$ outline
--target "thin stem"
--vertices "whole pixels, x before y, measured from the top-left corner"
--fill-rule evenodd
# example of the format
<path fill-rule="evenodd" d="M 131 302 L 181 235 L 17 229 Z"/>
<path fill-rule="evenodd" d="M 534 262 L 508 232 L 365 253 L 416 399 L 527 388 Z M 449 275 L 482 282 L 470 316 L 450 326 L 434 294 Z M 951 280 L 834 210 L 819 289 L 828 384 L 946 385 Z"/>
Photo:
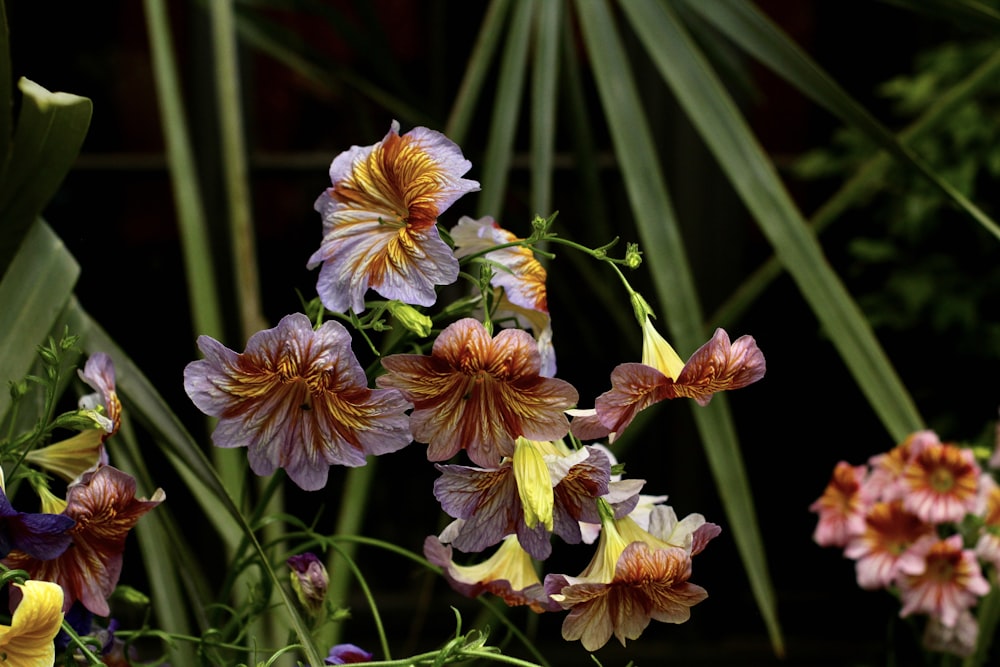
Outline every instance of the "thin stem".
<path fill-rule="evenodd" d="M 379 613 L 377 604 L 363 575 L 353 559 L 348 555 L 343 547 L 331 543 L 331 547 L 338 552 L 347 564 L 359 585 L 372 613 L 377 632 L 381 645 L 383 654 L 386 660 L 391 660 L 391 656 L 388 642 L 384 627 Z"/>

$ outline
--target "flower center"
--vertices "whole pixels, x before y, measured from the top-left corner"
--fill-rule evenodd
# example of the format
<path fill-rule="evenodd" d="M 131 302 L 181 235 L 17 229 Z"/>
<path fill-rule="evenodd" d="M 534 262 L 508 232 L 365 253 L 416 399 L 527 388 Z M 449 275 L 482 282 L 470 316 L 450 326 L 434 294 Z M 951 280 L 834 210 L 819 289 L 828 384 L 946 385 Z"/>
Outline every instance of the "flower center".
<path fill-rule="evenodd" d="M 955 487 L 955 479 L 951 470 L 942 467 L 938 467 L 933 470 L 929 478 L 929 482 L 932 489 L 942 493 L 950 491 Z"/>

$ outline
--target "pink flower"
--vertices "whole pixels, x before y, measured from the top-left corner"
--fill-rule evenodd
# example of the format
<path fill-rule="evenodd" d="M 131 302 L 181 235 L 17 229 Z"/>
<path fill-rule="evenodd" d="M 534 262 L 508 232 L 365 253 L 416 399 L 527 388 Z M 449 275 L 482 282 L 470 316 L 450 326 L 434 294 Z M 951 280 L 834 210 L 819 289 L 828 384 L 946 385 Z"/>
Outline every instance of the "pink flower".
<path fill-rule="evenodd" d="M 869 461 L 871 472 L 865 484 L 866 492 L 874 498 L 884 501 L 888 501 L 902 498 L 906 494 L 906 490 L 902 483 L 903 473 L 911 458 L 929 444 L 940 444 L 938 437 L 933 431 L 925 430 L 910 434 L 903 442 L 887 452 L 872 457 Z"/>
<path fill-rule="evenodd" d="M 501 330 L 493 339 L 479 321 L 467 317 L 450 325 L 435 340 L 431 355 L 399 354 L 387 356 L 381 362 L 388 373 L 376 379 L 378 386 L 397 389 L 415 405 L 410 421 L 414 439 L 429 444 L 427 458 L 432 461 L 448 460 L 463 448 L 477 465 L 489 468 L 498 466 L 502 457 L 513 456 L 517 436 L 539 441 L 557 440 L 567 433 L 569 425 L 563 411 L 577 403 L 578 393 L 568 382 L 540 376 L 540 357 L 531 336 L 520 329 Z"/>
<path fill-rule="evenodd" d="M 902 606 L 900 616 L 905 617 L 913 613 L 924 613 L 936 618 L 947 628 L 955 627 L 962 613 L 976 604 L 978 599 L 989 592 L 991 584 L 982 576 L 979 564 L 973 552 L 963 548 L 961 535 L 955 535 L 919 548 L 925 562 L 923 573 L 899 577 L 899 583 Z"/>
<path fill-rule="evenodd" d="M 887 587 L 894 582 L 899 574 L 919 574 L 923 571 L 924 563 L 917 546 L 937 538 L 932 525 L 923 522 L 920 518 L 904 509 L 902 501 L 876 502 L 864 517 L 865 525 L 862 531 L 850 536 L 844 552 L 846 557 L 856 560 L 856 572 L 859 586 L 865 589 L 874 589 Z"/>
<path fill-rule="evenodd" d="M 975 512 L 980 471 L 971 450 L 948 444 L 930 443 L 912 455 L 903 471 L 901 485 L 905 489 L 904 506 L 923 520 L 931 523 L 960 522 L 966 514 Z"/>
<path fill-rule="evenodd" d="M 378 455 L 399 450 L 412 441 L 405 412 L 410 406 L 398 391 L 370 389 L 364 372 L 351 349 L 350 333 L 336 321 L 327 321 L 316 330 L 304 314 L 294 314 L 284 317 L 275 328 L 255 333 L 249 340 L 244 353 L 236 353 L 208 336 L 201 336 L 197 342 L 206 359 L 189 363 L 184 372 L 185 390 L 198 409 L 220 419 L 211 437 L 218 447 L 248 447 L 249 466 L 257 475 L 271 475 L 278 467 L 286 469 L 290 479 L 305 490 L 316 490 L 325 486 L 330 465 L 364 466 L 368 455 Z"/>
<path fill-rule="evenodd" d="M 430 306 L 436 301 L 435 286 L 453 283 L 457 278 L 460 267 L 450 248 L 440 237 L 436 225 L 438 216 L 462 195 L 479 189 L 478 182 L 461 178 L 472 165 L 463 156 L 459 147 L 440 133 L 419 126 L 400 137 L 398 123 L 394 121 L 382 141 L 367 147 L 354 146 L 336 157 L 330 167 L 331 187 L 316 200 L 315 208 L 323 217 L 323 239 L 320 247 L 308 260 L 308 269 L 321 265 L 317 288 L 321 301 L 329 310 L 363 312 L 365 291 L 371 288 L 387 299 L 395 299 L 411 305 Z"/>
<path fill-rule="evenodd" d="M 868 505 L 867 499 L 861 492 L 867 470 L 865 466 L 853 466 L 842 460 L 835 467 L 829 483 L 820 498 L 810 505 L 809 510 L 819 514 L 819 520 L 812 539 L 822 546 L 844 547 L 852 535 L 860 534 L 865 529 L 865 515 Z"/>
<path fill-rule="evenodd" d="M 975 552 L 980 560 L 990 563 L 1000 571 L 1000 486 L 992 477 L 984 474 L 982 478 L 981 506 L 980 513 L 983 521 L 983 525 L 975 548 Z"/>

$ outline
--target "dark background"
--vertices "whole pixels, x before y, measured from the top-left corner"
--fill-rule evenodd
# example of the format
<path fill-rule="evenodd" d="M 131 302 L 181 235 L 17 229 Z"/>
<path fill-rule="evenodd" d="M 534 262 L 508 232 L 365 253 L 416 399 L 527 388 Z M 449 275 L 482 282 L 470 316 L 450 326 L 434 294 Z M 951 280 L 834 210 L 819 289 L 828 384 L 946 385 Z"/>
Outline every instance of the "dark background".
<path fill-rule="evenodd" d="M 623 664 L 854 665 L 884 665 L 888 647 L 899 652 L 899 664 L 918 664 L 908 624 L 892 620 L 899 606 L 887 593 L 858 590 L 850 561 L 810 541 L 816 518 L 806 509 L 821 493 L 837 460 L 859 463 L 893 446 L 790 280 L 778 279 L 729 334 L 753 334 L 768 360 L 765 380 L 730 396 L 775 586 L 788 653 L 783 663 L 772 655 L 686 405 L 662 405 L 627 451 L 628 471 L 648 480 L 646 493 L 667 493 L 680 516 L 697 511 L 723 526 L 723 533 L 695 562 L 693 579 L 711 594 L 684 626 L 653 625 L 623 652 L 614 640 L 598 654 L 606 667 Z M 181 369 L 198 355 L 185 297 L 184 279 L 141 2 L 63 3 L 8 1 L 14 71 L 52 89 L 93 98 L 93 124 L 76 165 L 45 215 L 83 267 L 76 294 L 81 302 L 145 371 L 192 431 L 208 442 L 200 417 L 182 392 Z M 393 117 L 348 86 L 321 88 L 252 48 L 242 52 L 251 186 L 265 314 L 271 323 L 300 308 L 296 291 L 314 295 L 316 274 L 304 266 L 320 239 L 320 221 L 311 204 L 328 184 L 328 163 L 340 150 L 380 140 Z M 910 68 L 918 50 L 967 33 L 886 3 L 769 1 L 757 3 L 855 97 L 891 126 L 888 105 L 875 91 L 877 84 Z M 685 229 L 706 312 L 718 305 L 738 280 L 768 255 L 768 248 L 666 93 L 651 91 L 650 110 L 658 115 L 665 164 Z M 948 348 L 949 337 L 928 329 L 880 332 L 880 337 L 931 427 L 942 426 L 945 439 L 979 440 L 997 408 L 995 356 L 986 367 L 976 351 Z M 403 67 L 415 98 L 442 128 L 482 16 L 482 3 L 381 1 L 370 4 L 391 39 L 370 48 L 388 49 Z M 607 388 L 608 373 L 619 362 L 639 358 L 638 330 L 618 331 L 604 314 L 590 310 L 571 263 L 550 265 L 550 298 L 561 377 L 577 385 L 584 405 Z M 452 628 L 451 604 L 472 618 L 478 609 L 400 559 L 366 552 L 365 568 L 391 628 L 396 654 L 435 647 Z M 225 221 L 214 124 L 207 22 L 198 3 L 171 3 L 174 36 L 209 216 L 218 240 Z M 417 444 L 382 459 L 364 531 L 418 552 L 424 536 L 437 531 L 440 513 L 429 490 L 436 475 Z M 808 149 L 828 143 L 837 122 L 767 72 L 748 63 L 756 96 L 743 95 L 746 114 L 780 168 Z M 338 66 L 373 77 L 366 54 L 350 47 L 330 28 L 290 10 L 269 13 Z M 868 289 L 867 275 L 854 273 L 847 243 L 866 222 L 863 210 L 824 236 L 824 246 L 853 291 Z M 563 233 L 595 246 L 605 241 L 573 227 L 580 186 L 570 169 L 557 172 L 554 199 Z M 558 639 L 559 615 L 538 618 L 539 645 L 554 664 L 591 664 L 582 648 Z M 311 494 L 290 492 L 290 503 L 306 519 L 321 510 L 324 522 L 335 517 L 342 471 L 333 470 L 328 490 Z M 528 233 L 527 172 L 514 172 L 501 223 L 523 236 Z M 832 184 L 789 180 L 789 186 L 807 216 L 831 192 Z M 373 648 L 376 644 L 363 602 L 357 599 L 344 639 Z M 464 151 L 474 164 L 468 178 L 478 178 L 489 110 L 487 103 Z M 566 550 L 545 567 L 576 574 L 591 556 L 588 549 Z M 165 470 L 163 483 L 172 508 L 184 517 L 185 494 Z M 609 201 L 629 210 L 611 164 L 606 172 Z M 447 227 L 476 206 L 473 194 L 459 201 L 442 219 Z M 227 313 L 229 347 L 242 349 L 233 313 Z M 412 626 L 414 600 L 429 600 L 428 614 Z M 126 559 L 125 580 L 141 582 L 141 572 Z M 188 519 L 184 527 L 204 539 L 206 527 Z M 630 222 L 617 223 L 625 240 L 635 240 Z M 595 140 L 607 149 L 606 131 L 595 126 Z M 357 16 L 351 2 L 335 2 L 349 16 Z"/>

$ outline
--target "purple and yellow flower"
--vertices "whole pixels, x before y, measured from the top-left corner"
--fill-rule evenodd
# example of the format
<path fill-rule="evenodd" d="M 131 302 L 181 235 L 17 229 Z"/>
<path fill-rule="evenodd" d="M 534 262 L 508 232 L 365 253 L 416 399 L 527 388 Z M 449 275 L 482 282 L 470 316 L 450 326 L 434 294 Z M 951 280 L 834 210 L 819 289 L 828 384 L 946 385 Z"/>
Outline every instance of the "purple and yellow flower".
<path fill-rule="evenodd" d="M 921 573 L 899 577 L 899 587 L 902 606 L 899 616 L 904 617 L 914 613 L 924 613 L 936 618 L 947 628 L 955 627 L 962 613 L 976 604 L 979 598 L 990 592 L 990 584 L 982 575 L 980 566 L 973 551 L 963 548 L 962 536 L 957 534 L 929 544 L 920 550 L 926 566 Z"/>
<path fill-rule="evenodd" d="M 81 398 L 79 402 L 79 408 L 97 411 L 105 416 L 109 422 L 105 429 L 103 441 L 115 434 L 120 426 L 121 416 L 121 404 L 116 391 L 116 376 L 114 366 L 110 356 L 102 352 L 96 352 L 89 357 L 83 369 L 78 371 L 80 378 L 96 391 Z"/>
<path fill-rule="evenodd" d="M 438 465 L 442 475 L 434 484 L 434 493 L 446 513 L 458 520 L 441 538 L 464 552 L 479 552 L 499 542 L 508 535 L 517 535 L 521 546 L 534 558 L 544 561 L 551 553 L 550 533 L 554 533 L 570 544 L 582 542 L 580 523 L 600 521 L 596 508 L 597 499 L 610 493 L 610 463 L 602 452 L 590 447 L 567 454 L 555 453 L 545 456 L 544 469 L 527 475 L 509 459 L 496 468 L 483 469 L 457 465 Z M 623 484 L 630 491 L 611 507 L 617 516 L 626 516 L 635 506 L 640 484 Z M 532 445 L 521 438 L 517 447 L 532 449 Z M 545 443 L 533 443 L 536 448 Z"/>
<path fill-rule="evenodd" d="M 903 471 L 901 484 L 905 490 L 904 507 L 929 523 L 960 522 L 966 514 L 975 512 L 978 498 L 978 487 L 981 471 L 971 450 L 944 443 L 930 443 L 911 456 Z"/>
<path fill-rule="evenodd" d="M 753 338 L 745 335 L 731 343 L 728 334 L 721 328 L 684 363 L 665 339 L 656 330 L 647 316 L 643 325 L 643 344 L 642 363 L 624 363 L 616 367 L 611 374 L 612 389 L 598 397 L 595 403 L 596 419 L 604 429 L 595 429 L 594 419 L 583 420 L 588 438 L 609 435 L 613 438 L 619 436 L 641 410 L 662 400 L 682 397 L 691 398 L 705 406 L 716 392 L 741 388 L 760 380 L 765 372 L 765 360 Z"/>
<path fill-rule="evenodd" d="M 20 512 L 13 508 L 3 489 L 0 489 L 0 558 L 5 558 L 13 549 L 42 560 L 47 560 L 57 557 L 69 547 L 72 539 L 68 531 L 75 525 L 73 519 L 60 514 Z"/>
<path fill-rule="evenodd" d="M 409 420 L 414 439 L 428 444 L 427 458 L 432 461 L 447 460 L 464 448 L 475 464 L 488 468 L 498 467 L 502 458 L 513 456 L 517 436 L 539 441 L 556 440 L 568 433 L 569 424 L 564 412 L 578 401 L 577 391 L 566 381 L 540 376 L 540 355 L 530 334 L 518 329 L 502 330 L 493 338 L 476 319 L 466 318 L 452 324 L 442 331 L 435 341 L 430 355 L 404 354 L 389 355 L 381 360 L 387 374 L 376 379 L 378 386 L 397 389 L 415 405 Z"/>
<path fill-rule="evenodd" d="M 506 318 L 513 318 L 521 328 L 531 329 L 536 339 L 542 361 L 541 376 L 553 377 L 556 371 L 555 356 L 552 341 L 551 320 L 548 309 L 546 283 L 547 273 L 530 248 L 518 245 L 489 250 L 497 246 L 514 243 L 522 240 L 509 231 L 504 229 L 491 217 L 487 216 L 477 220 L 464 215 L 449 233 L 455 245 L 455 255 L 459 258 L 486 251 L 482 258 L 494 267 L 490 283 L 499 293 L 491 318 L 501 323 Z"/>
<path fill-rule="evenodd" d="M 320 247 L 309 259 L 308 268 L 321 267 L 316 289 L 324 306 L 335 312 L 364 311 L 364 295 L 369 287 L 387 299 L 395 299 L 413 305 L 432 306 L 436 299 L 435 285 L 452 284 L 458 277 L 459 265 L 450 248 L 440 237 L 436 224 L 438 217 L 460 196 L 479 189 L 479 182 L 460 178 L 472 167 L 457 145 L 438 132 L 420 126 L 401 136 L 395 120 L 383 140 L 368 147 L 355 146 L 335 157 L 330 168 L 331 186 L 316 200 L 315 208 L 323 217 L 323 237 Z"/>
<path fill-rule="evenodd" d="M 13 667 L 52 667 L 55 663 L 55 650 L 54 639 L 61 627 L 63 616 L 63 590 L 58 584 L 39 580 L 29 580 L 22 584 L 14 584 L 20 591 L 21 599 L 11 618 L 10 626 L 0 625 L 0 665 L 9 665 Z"/>
<path fill-rule="evenodd" d="M 835 467 L 830 480 L 821 497 L 809 506 L 810 511 L 820 514 L 813 536 L 814 541 L 821 546 L 845 546 L 850 538 L 863 532 L 865 527 L 865 515 L 870 503 L 862 491 L 867 471 L 866 466 L 853 466 L 842 460 Z"/>
<path fill-rule="evenodd" d="M 485 592 L 491 593 L 503 599 L 508 606 L 528 605 L 536 613 L 559 610 L 561 606 L 548 597 L 537 574 L 530 554 L 522 548 L 515 535 L 508 535 L 494 554 L 482 562 L 472 565 L 460 565 L 453 563 L 453 547 L 443 544 L 438 537 L 430 536 L 425 539 L 423 551 L 425 556 L 430 562 L 443 568 L 443 573 L 450 586 L 461 595 L 473 598 Z"/>
<path fill-rule="evenodd" d="M 364 466 L 367 456 L 397 451 L 412 441 L 405 412 L 411 405 L 394 389 L 369 389 L 364 372 L 352 351 L 350 334 L 338 322 L 328 321 L 314 331 L 305 314 L 285 315 L 276 327 L 251 335 L 244 353 L 236 353 L 208 336 L 201 336 L 197 342 L 206 359 L 189 363 L 184 372 L 185 391 L 198 408 L 209 415 L 220 418 L 211 438 L 218 447 L 247 447 L 250 467 L 257 475 L 270 475 L 278 468 L 284 468 L 292 481 L 307 491 L 325 487 L 330 465 Z"/>
<path fill-rule="evenodd" d="M 863 531 L 850 534 L 844 552 L 845 556 L 856 561 L 856 575 L 859 586 L 864 589 L 886 588 L 897 581 L 898 576 L 921 574 L 925 565 L 921 553 L 922 545 L 937 538 L 934 527 L 905 509 L 901 499 L 887 502 L 875 502 L 865 515 Z"/>
<path fill-rule="evenodd" d="M 693 547 L 689 550 L 666 541 L 659 536 L 642 529 L 629 518 L 615 519 L 604 513 L 600 537 L 593 560 L 577 578 L 561 574 L 547 574 L 544 585 L 546 592 L 564 608 L 570 610 L 562 626 L 562 637 L 568 641 L 579 640 L 588 651 L 597 651 L 614 635 L 624 645 L 627 639 L 637 639 L 652 620 L 669 623 L 683 623 L 690 618 L 690 608 L 707 597 L 707 592 L 701 587 L 690 583 Z M 689 533 L 690 544 L 703 548 L 705 540 L 717 534 L 717 529 L 703 532 L 704 539 L 695 540 Z"/>
<path fill-rule="evenodd" d="M 162 502 L 166 495 L 158 488 L 149 500 L 135 498 L 136 482 L 130 475 L 110 466 L 102 466 L 83 475 L 80 480 L 68 486 L 65 516 L 76 522 L 69 531 L 73 544 L 55 558 L 42 560 L 20 550 L 13 550 L 3 562 L 8 568 L 26 570 L 31 578 L 54 582 L 62 586 L 65 596 L 64 609 L 78 599 L 88 610 L 99 616 L 109 616 L 107 599 L 114 590 L 120 576 L 126 537 L 141 517 Z"/>

